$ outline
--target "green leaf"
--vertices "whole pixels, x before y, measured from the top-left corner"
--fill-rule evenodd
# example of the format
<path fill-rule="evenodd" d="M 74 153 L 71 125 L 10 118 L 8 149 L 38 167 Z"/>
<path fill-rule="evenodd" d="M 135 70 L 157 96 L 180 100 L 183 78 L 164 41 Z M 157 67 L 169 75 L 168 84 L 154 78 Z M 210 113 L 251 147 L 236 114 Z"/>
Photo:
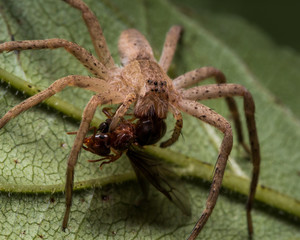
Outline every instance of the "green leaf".
<path fill-rule="evenodd" d="M 65 133 L 78 129 L 78 122 L 50 108 L 41 105 L 31 109 L 9 122 L 0 132 L 0 186 L 16 186 L 16 191 L 1 194 L 0 237 L 11 239 L 23 238 L 28 239 L 42 237 L 49 239 L 113 239 L 152 238 L 181 239 L 186 238 L 203 210 L 210 184 L 198 178 L 195 173 L 182 173 L 187 177 L 183 181 L 190 196 L 193 213 L 191 217 L 185 216 L 157 191 L 151 191 L 148 201 L 136 208 L 135 204 L 140 194 L 138 184 L 134 181 L 129 162 L 125 157 L 99 170 L 98 165 L 85 161 L 96 157 L 83 151 L 76 166 L 75 181 L 81 183 L 91 182 L 87 186 L 101 182 L 104 187 L 87 189 L 75 193 L 68 233 L 60 231 L 64 209 L 64 194 L 25 194 L 27 188 L 38 193 L 37 185 L 48 189 L 54 186 L 53 191 L 57 191 L 59 186 L 63 186 L 65 179 L 66 160 L 74 137 Z M 117 52 L 118 36 L 122 30 L 133 27 L 145 34 L 153 47 L 156 57 L 160 54 L 165 34 L 172 24 L 184 25 L 184 37 L 175 58 L 171 73 L 173 77 L 205 65 L 211 65 L 223 70 L 229 81 L 245 85 L 253 94 L 257 106 L 256 115 L 262 153 L 262 161 L 260 183 L 294 199 L 300 199 L 299 182 L 300 163 L 298 150 L 300 135 L 297 95 L 293 94 L 278 95 L 286 106 L 278 104 L 276 91 L 289 86 L 298 86 L 299 67 L 295 64 L 300 58 L 294 53 L 289 54 L 275 46 L 267 37 L 242 20 L 212 13 L 203 10 L 202 18 L 186 16 L 172 3 L 161 0 L 103 1 L 85 0 L 99 19 L 114 59 L 118 59 Z M 61 1 L 40 0 L 32 1 L 8 1 L 0 0 L 0 42 L 27 39 L 43 39 L 57 37 L 73 41 L 93 52 L 92 44 L 79 12 Z M 69 74 L 88 74 L 83 67 L 62 49 L 4 53 L 0 55 L 0 67 L 6 70 L 12 79 L 14 74 L 42 90 L 50 85 L 54 80 Z M 247 239 L 246 220 L 244 206 L 246 198 L 227 190 L 223 190 L 212 215 L 201 234 L 202 239 Z M 218 143 L 223 137 L 210 127 L 185 114 L 183 136 L 171 149 L 180 156 L 191 157 L 214 164 L 218 154 Z M 253 214 L 256 239 L 300 239 L 299 222 L 291 216 L 257 202 Z M 0 117 L 25 98 L 23 94 L 3 82 L 0 89 Z M 245 160 L 243 151 L 235 145 L 227 169 L 230 174 L 250 175 L 251 164 Z M 58 98 L 76 107 L 82 109 L 92 94 L 81 89 L 72 88 L 57 94 Z M 205 102 L 226 117 L 230 116 L 223 101 Z M 170 116 L 168 127 L 172 130 L 174 122 Z M 277 74 L 270 74 L 272 68 L 280 69 Z M 4 74 L 0 71 L 0 77 L 4 79 Z M 104 117 L 98 114 L 100 121 Z M 70 115 L 76 111 L 72 109 Z"/>

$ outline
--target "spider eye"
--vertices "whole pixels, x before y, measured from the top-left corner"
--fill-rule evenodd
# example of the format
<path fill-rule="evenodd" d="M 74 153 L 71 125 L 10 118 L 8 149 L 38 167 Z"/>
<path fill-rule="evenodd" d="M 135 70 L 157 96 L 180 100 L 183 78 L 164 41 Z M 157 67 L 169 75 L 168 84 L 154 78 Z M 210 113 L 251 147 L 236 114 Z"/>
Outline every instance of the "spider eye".
<path fill-rule="evenodd" d="M 153 80 L 149 79 L 147 81 L 148 84 L 152 84 L 153 82 Z"/>

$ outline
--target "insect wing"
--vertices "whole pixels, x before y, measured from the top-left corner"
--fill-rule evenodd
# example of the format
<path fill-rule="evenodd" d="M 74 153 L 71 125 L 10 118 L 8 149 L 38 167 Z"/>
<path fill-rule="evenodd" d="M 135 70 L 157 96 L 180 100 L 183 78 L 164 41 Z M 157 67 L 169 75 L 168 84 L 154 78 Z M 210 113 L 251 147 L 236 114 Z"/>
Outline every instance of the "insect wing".
<path fill-rule="evenodd" d="M 149 182 L 144 176 L 139 169 L 139 168 L 136 167 L 131 160 L 130 158 L 130 161 L 133 169 L 134 170 L 139 184 L 143 194 L 143 196 L 146 200 L 148 198 L 149 190 Z"/>
<path fill-rule="evenodd" d="M 146 185 L 144 179 L 146 179 L 158 190 L 162 193 L 181 210 L 184 214 L 189 215 L 191 214 L 190 204 L 183 188 L 178 182 L 180 178 L 162 162 L 162 160 L 156 158 L 142 151 L 141 152 L 141 148 L 132 145 L 127 151 L 127 155 L 136 174 L 140 184 L 142 188 Z M 145 193 L 147 190 L 143 189 L 141 190 Z"/>

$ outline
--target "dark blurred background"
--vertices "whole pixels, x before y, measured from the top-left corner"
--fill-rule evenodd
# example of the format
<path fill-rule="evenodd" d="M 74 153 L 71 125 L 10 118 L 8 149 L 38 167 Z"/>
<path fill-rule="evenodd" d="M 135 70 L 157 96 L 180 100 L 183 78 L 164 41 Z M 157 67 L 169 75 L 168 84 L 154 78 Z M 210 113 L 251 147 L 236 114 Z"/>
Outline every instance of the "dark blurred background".
<path fill-rule="evenodd" d="M 227 14 L 239 15 L 251 23 L 257 26 L 273 39 L 275 43 L 284 46 L 289 46 L 295 49 L 300 54 L 300 1 L 294 0 L 287 0 L 283 1 L 273 0 L 264 0 L 260 1 L 256 0 L 247 1 L 239 0 L 186 0 L 183 2 L 189 2 L 189 6 L 193 6 L 194 11 L 197 7 L 200 11 L 203 6 L 212 12 Z"/>

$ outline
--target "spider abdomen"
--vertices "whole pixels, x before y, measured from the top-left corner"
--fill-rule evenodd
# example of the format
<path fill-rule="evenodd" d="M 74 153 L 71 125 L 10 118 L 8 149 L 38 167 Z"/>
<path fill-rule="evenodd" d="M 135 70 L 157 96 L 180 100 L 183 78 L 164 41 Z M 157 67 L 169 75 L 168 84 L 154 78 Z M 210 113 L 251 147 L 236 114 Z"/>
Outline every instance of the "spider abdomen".
<path fill-rule="evenodd" d="M 149 60 L 135 60 L 125 66 L 121 74 L 124 81 L 130 87 L 134 90 L 137 97 L 137 100 L 134 112 L 135 112 L 135 116 L 139 118 L 148 117 L 155 115 L 159 118 L 164 119 L 166 118 L 169 106 L 169 96 L 170 88 L 172 88 L 172 93 L 174 90 L 170 79 L 159 65 L 157 62 Z"/>

